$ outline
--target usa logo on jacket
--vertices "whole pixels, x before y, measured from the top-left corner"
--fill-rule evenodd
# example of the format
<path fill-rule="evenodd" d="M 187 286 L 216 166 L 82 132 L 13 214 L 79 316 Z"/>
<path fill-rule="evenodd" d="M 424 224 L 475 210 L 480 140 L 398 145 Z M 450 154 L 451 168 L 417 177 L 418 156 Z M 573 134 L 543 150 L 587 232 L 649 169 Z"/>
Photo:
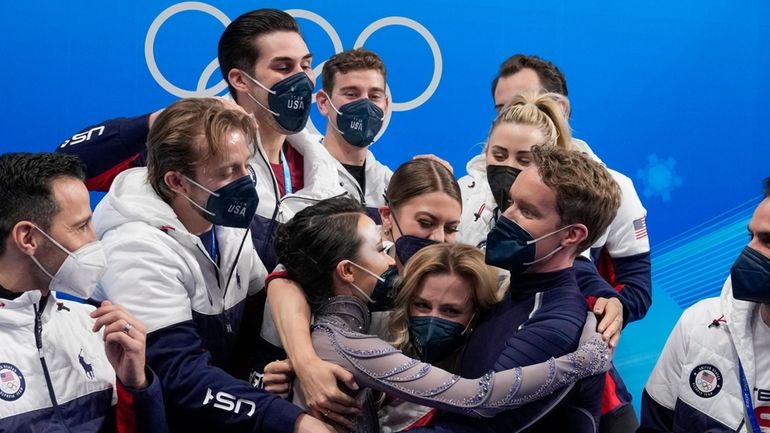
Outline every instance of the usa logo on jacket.
<path fill-rule="evenodd" d="M 6 363 L 0 363 L 0 398 L 6 401 L 13 401 L 19 399 L 23 394 L 25 390 L 25 380 L 21 372 L 13 365 Z"/>
<path fill-rule="evenodd" d="M 701 364 L 694 368 L 690 375 L 690 384 L 691 388 L 695 394 L 703 398 L 710 398 L 718 394 L 722 387 L 723 381 L 721 372 L 715 367 L 709 364 Z"/>

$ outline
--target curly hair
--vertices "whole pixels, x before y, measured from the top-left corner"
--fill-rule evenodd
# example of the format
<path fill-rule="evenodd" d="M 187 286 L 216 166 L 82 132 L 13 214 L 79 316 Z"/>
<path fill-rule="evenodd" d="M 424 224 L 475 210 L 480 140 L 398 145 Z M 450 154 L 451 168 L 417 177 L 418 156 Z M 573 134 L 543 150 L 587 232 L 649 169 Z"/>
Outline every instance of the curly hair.
<path fill-rule="evenodd" d="M 334 77 L 337 72 L 345 74 L 351 71 L 366 70 L 376 70 L 381 73 L 384 82 L 386 78 L 386 68 L 381 58 L 375 53 L 364 48 L 356 48 L 337 53 L 325 62 L 322 71 L 322 77 L 323 89 L 327 94 L 331 95 L 334 85 Z"/>
<path fill-rule="evenodd" d="M 557 211 L 563 225 L 582 223 L 589 229 L 587 237 L 578 247 L 578 253 L 588 248 L 604 233 L 616 214 L 620 204 L 621 195 L 619 186 L 605 167 L 579 151 L 572 151 L 553 146 L 533 146 L 532 151 L 533 165 L 537 167 L 538 173 L 544 184 L 555 191 Z"/>

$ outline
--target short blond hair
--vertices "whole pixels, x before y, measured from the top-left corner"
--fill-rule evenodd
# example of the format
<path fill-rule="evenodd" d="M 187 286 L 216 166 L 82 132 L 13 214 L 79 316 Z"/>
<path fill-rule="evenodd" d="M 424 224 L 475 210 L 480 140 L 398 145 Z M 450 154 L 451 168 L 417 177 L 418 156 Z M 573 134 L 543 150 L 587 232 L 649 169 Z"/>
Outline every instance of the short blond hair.
<path fill-rule="evenodd" d="M 171 201 L 175 195 L 165 183 L 164 176 L 168 171 L 178 171 L 190 177 L 195 167 L 222 151 L 227 134 L 234 130 L 239 130 L 245 135 L 251 155 L 255 152 L 255 142 L 257 131 L 256 123 L 252 116 L 239 109 L 231 108 L 221 100 L 216 98 L 186 98 L 173 103 L 158 116 L 149 133 L 147 144 L 147 165 L 149 182 L 157 194 L 167 202 Z"/>
<path fill-rule="evenodd" d="M 588 236 L 578 247 L 578 254 L 588 248 L 604 233 L 616 214 L 620 204 L 621 194 L 619 186 L 605 167 L 579 151 L 567 150 L 554 146 L 535 146 L 532 150 L 533 166 L 537 167 L 538 173 L 544 184 L 555 192 L 557 210 L 563 226 L 580 223 L 588 228 Z"/>
<path fill-rule="evenodd" d="M 561 95 L 550 93 L 540 94 L 536 92 L 524 92 L 515 96 L 511 101 L 502 108 L 493 122 L 490 132 L 498 125 L 504 123 L 514 123 L 532 126 L 540 130 L 545 138 L 543 145 L 555 145 L 564 149 L 573 149 L 570 127 L 567 120 L 564 116 L 561 108 L 557 102 Z"/>
<path fill-rule="evenodd" d="M 484 253 L 479 249 L 469 245 L 456 243 L 439 243 L 422 248 L 408 261 L 403 271 L 403 278 L 400 283 L 395 300 L 395 307 L 390 317 L 389 330 L 392 343 L 395 347 L 404 350 L 410 346 L 409 325 L 409 309 L 412 300 L 422 288 L 426 277 L 433 275 L 455 275 L 467 281 L 473 289 L 470 299 L 476 311 L 475 319 L 479 318 L 483 312 L 488 310 L 497 303 L 498 275 L 496 270 L 485 263 Z"/>

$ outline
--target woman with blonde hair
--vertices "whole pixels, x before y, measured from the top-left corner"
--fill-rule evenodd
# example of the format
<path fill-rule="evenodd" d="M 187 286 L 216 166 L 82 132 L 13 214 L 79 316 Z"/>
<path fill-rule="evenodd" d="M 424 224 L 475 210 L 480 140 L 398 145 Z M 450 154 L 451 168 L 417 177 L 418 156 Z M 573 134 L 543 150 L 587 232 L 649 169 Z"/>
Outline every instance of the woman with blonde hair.
<path fill-rule="evenodd" d="M 572 142 L 570 127 L 557 101 L 560 95 L 547 93 L 541 94 L 531 92 L 516 95 L 511 102 L 502 108 L 493 122 L 483 154 L 470 160 L 466 167 L 468 174 L 459 180 L 463 201 L 463 211 L 459 228 L 458 241 L 481 247 L 485 245 L 487 235 L 494 225 L 498 217 L 510 204 L 509 192 L 511 185 L 522 169 L 530 165 L 531 159 L 530 149 L 536 145 L 554 145 L 564 149 L 576 150 Z"/>
<path fill-rule="evenodd" d="M 498 302 L 497 289 L 497 270 L 485 264 L 483 252 L 477 248 L 463 244 L 444 243 L 425 247 L 414 255 L 406 265 L 397 293 L 389 324 L 390 342 L 408 356 L 414 357 L 454 373 L 459 370 L 459 363 L 467 337 L 477 321 Z M 381 431 L 402 431 L 431 416 L 436 410 L 429 407 L 386 396 L 380 412 Z"/>

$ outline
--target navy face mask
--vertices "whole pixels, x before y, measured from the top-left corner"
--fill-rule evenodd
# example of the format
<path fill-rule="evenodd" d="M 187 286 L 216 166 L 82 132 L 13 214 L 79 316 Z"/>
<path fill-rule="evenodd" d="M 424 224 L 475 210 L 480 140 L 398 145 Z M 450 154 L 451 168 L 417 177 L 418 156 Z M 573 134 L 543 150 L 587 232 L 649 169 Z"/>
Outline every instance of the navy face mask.
<path fill-rule="evenodd" d="M 754 249 L 747 246 L 740 254 L 731 268 L 731 279 L 734 299 L 766 304 L 770 304 L 770 259 L 769 259 Z"/>
<path fill-rule="evenodd" d="M 373 142 L 376 135 L 381 129 L 384 117 L 383 111 L 368 99 L 360 99 L 341 106 L 339 110 L 331 103 L 331 97 L 327 95 L 331 107 L 336 111 L 337 115 L 336 123 L 337 125 L 336 129 L 342 135 L 346 142 L 354 146 L 362 148 L 368 146 Z"/>
<path fill-rule="evenodd" d="M 381 275 L 376 284 L 371 296 L 372 302 L 369 306 L 370 311 L 374 312 L 383 311 L 391 311 L 394 307 L 394 301 L 396 293 L 396 287 L 399 281 L 399 275 L 395 266 L 391 266 Z"/>
<path fill-rule="evenodd" d="M 189 182 L 210 194 L 205 209 L 186 195 L 184 197 L 200 210 L 201 210 L 205 218 L 215 225 L 238 228 L 248 228 L 256 211 L 258 202 L 254 179 L 249 175 L 244 176 L 216 190 L 212 191 L 188 177 L 183 175 Z"/>
<path fill-rule="evenodd" d="M 272 114 L 279 126 L 290 133 L 296 133 L 302 130 L 305 126 L 309 116 L 313 90 L 313 85 L 306 73 L 300 72 L 276 83 L 270 90 L 257 80 L 244 72 L 245 76 L 268 92 L 268 108 L 261 104 L 251 93 L 247 94 L 258 105 Z"/>
<path fill-rule="evenodd" d="M 395 242 L 395 253 L 402 265 L 406 265 L 407 261 L 416 253 L 423 248 L 434 244 L 438 244 L 439 242 L 426 238 L 423 238 L 411 235 L 405 235 L 396 219 L 394 210 L 391 207 L 391 215 L 396 226 L 401 234 L 401 235 Z"/>
<path fill-rule="evenodd" d="M 535 239 L 527 231 L 514 221 L 502 215 L 497 221 L 495 225 L 488 235 L 486 247 L 485 260 L 487 264 L 508 270 L 514 275 L 520 274 L 527 270 L 531 265 L 547 259 L 562 249 L 562 244 L 545 256 L 535 260 L 536 252 L 536 242 L 570 227 L 566 226 Z"/>
<path fill-rule="evenodd" d="M 435 363 L 443 360 L 462 345 L 463 341 L 463 335 L 467 327 L 459 323 L 434 316 L 409 316 L 409 330 L 412 340 L 414 346 L 418 352 L 421 360 L 428 363 Z"/>
<path fill-rule="evenodd" d="M 521 170 L 510 166 L 492 165 L 486 166 L 487 174 L 487 179 L 494 198 L 497 204 L 500 213 L 504 212 L 511 204 L 510 197 L 510 188 L 517 177 L 521 172 Z"/>

